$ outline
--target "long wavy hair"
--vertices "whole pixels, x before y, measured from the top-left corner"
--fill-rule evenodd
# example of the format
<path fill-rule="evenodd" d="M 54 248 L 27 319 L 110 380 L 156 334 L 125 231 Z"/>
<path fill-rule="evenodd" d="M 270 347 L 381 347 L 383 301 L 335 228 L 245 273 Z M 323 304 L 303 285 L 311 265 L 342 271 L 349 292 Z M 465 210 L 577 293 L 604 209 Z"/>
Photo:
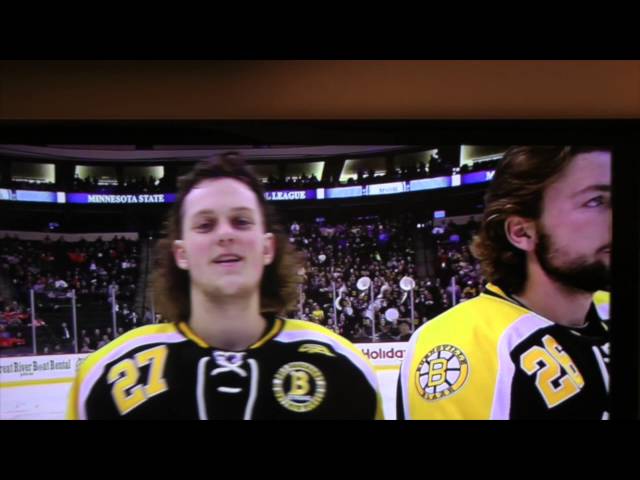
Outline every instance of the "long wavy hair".
<path fill-rule="evenodd" d="M 174 241 L 182 238 L 182 215 L 184 201 L 189 192 L 203 181 L 219 178 L 232 178 L 245 184 L 255 193 L 262 211 L 265 229 L 274 235 L 276 243 L 275 259 L 264 270 L 260 286 L 260 313 L 272 312 L 278 314 L 283 314 L 294 306 L 297 301 L 299 279 L 298 272 L 301 262 L 299 254 L 290 243 L 274 211 L 265 199 L 265 193 L 260 181 L 238 155 L 229 153 L 222 156 L 210 158 L 197 164 L 191 172 L 178 179 L 178 189 L 176 201 L 171 208 L 164 226 L 163 235 L 155 247 L 154 268 L 152 279 L 156 308 L 168 321 L 179 322 L 189 320 L 191 312 L 191 286 L 189 272 L 181 269 L 176 265 L 172 249 Z"/>

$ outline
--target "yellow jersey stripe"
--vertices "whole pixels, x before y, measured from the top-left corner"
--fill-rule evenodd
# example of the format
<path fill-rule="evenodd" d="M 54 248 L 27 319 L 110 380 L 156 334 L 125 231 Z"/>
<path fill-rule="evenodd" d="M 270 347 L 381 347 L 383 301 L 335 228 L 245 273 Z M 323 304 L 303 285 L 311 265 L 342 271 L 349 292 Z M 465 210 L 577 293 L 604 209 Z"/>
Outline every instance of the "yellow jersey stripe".
<path fill-rule="evenodd" d="M 47 385 L 65 383 L 72 383 L 75 377 L 68 377 L 64 378 L 45 380 L 32 380 L 16 381 L 0 383 L 0 388 L 8 388 L 28 386 L 32 386 Z"/>

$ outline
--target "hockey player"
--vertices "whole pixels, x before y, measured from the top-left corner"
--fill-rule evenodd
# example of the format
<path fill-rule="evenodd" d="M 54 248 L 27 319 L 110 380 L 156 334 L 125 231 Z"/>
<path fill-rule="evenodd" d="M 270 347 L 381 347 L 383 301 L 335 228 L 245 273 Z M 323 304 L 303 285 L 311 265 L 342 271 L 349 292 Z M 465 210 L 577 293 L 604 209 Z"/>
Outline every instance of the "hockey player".
<path fill-rule="evenodd" d="M 275 221 L 259 181 L 238 158 L 228 155 L 219 160 L 204 161 L 180 181 L 177 198 L 168 218 L 166 236 L 158 245 L 159 261 L 155 278 L 155 296 L 159 309 L 170 322 L 142 327 L 126 333 L 88 357 L 81 366 L 70 395 L 68 417 L 72 419 L 373 419 L 382 417 L 382 406 L 374 371 L 362 353 L 348 341 L 321 326 L 309 322 L 287 319 L 283 315 L 296 300 L 296 271 L 295 253 Z"/>
<path fill-rule="evenodd" d="M 485 198 L 485 210 L 480 231 L 471 247 L 490 283 L 479 296 L 452 308 L 418 329 L 411 338 L 398 383 L 398 417 L 409 419 L 604 419 L 608 417 L 609 363 L 609 294 L 603 291 L 608 288 L 611 250 L 611 150 L 605 147 L 554 147 L 533 146 L 509 148 L 499 164 Z"/>

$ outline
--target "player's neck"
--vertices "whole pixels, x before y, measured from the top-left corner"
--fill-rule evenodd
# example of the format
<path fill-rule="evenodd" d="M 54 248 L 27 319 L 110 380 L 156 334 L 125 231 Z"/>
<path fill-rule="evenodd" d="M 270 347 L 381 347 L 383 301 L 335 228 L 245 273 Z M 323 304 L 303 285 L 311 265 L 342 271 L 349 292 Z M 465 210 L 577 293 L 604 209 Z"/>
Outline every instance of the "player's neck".
<path fill-rule="evenodd" d="M 223 301 L 218 298 L 211 298 L 196 289 L 192 289 L 191 314 L 189 324 L 192 330 L 208 344 L 217 348 L 233 351 L 244 350 L 261 338 L 266 327 L 266 320 L 260 315 L 259 306 L 259 296 L 258 292 L 249 299 L 245 298 L 228 298 Z"/>
<path fill-rule="evenodd" d="M 592 294 L 564 286 L 547 276 L 537 264 L 529 269 L 529 277 L 523 290 L 515 297 L 534 312 L 555 323 L 570 327 L 579 327 L 584 326 L 588 310 L 592 301 Z"/>

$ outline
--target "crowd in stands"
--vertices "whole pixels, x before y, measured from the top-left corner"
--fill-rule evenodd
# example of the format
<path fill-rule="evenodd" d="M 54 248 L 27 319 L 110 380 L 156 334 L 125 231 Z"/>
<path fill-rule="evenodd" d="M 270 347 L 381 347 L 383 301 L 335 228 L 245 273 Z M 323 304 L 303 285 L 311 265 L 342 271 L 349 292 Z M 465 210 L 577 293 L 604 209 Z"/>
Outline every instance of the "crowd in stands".
<path fill-rule="evenodd" d="M 418 277 L 414 237 L 416 232 L 415 223 L 409 218 L 402 220 L 381 220 L 374 218 L 364 218 L 346 223 L 328 224 L 324 221 L 302 224 L 294 222 L 290 225 L 290 239 L 304 254 L 305 262 L 298 314 L 300 318 L 321 324 L 354 341 L 383 341 L 406 340 L 407 333 L 445 311 L 453 305 L 477 296 L 484 284 L 478 263 L 473 258 L 467 245 L 479 225 L 473 220 L 465 225 L 447 224 L 429 230 L 435 250 L 431 276 Z M 400 281 L 405 275 L 415 280 L 413 318 L 412 326 L 410 294 L 400 288 Z M 357 281 L 363 277 L 369 277 L 373 285 L 373 299 L 370 289 L 358 290 Z M 392 314 L 388 309 L 396 309 L 398 320 L 388 321 Z"/>
<path fill-rule="evenodd" d="M 0 188 L 20 190 L 54 191 L 61 190 L 59 185 L 56 183 L 48 181 L 28 181 L 24 180 L 24 181 L 5 180 L 0 183 Z"/>
<path fill-rule="evenodd" d="M 493 170 L 497 167 L 498 160 L 486 160 L 482 161 L 479 161 L 472 164 L 466 164 L 459 168 L 459 172 L 461 174 L 474 172 L 486 170 Z"/>
<path fill-rule="evenodd" d="M 97 177 L 90 177 L 81 178 L 76 174 L 70 187 L 59 183 L 47 181 L 34 180 L 28 181 L 27 180 L 19 181 L 12 180 L 0 182 L 0 187 L 5 188 L 19 190 L 56 191 L 97 193 L 114 194 L 168 193 L 175 192 L 176 188 L 175 184 L 171 185 L 165 176 L 159 179 L 152 176 L 146 177 L 126 177 L 120 185 L 116 179 L 104 185 Z"/>
<path fill-rule="evenodd" d="M 60 239 L 53 241 L 47 237 L 42 240 L 23 240 L 16 237 L 6 236 L 0 239 L 0 273 L 16 299 L 2 301 L 2 318 L 0 322 L 6 332 L 31 338 L 30 292 L 33 288 L 36 307 L 36 325 L 39 335 L 45 339 L 37 343 L 44 348 L 45 344 L 58 343 L 68 337 L 65 331 L 70 329 L 72 293 L 75 289 L 77 307 L 94 307 L 95 317 L 88 320 L 95 324 L 102 316 L 107 318 L 111 308 L 112 290 L 118 303 L 125 306 L 132 303 L 135 299 L 140 268 L 139 262 L 140 242 L 118 237 L 105 241 L 99 238 L 94 241 L 81 240 L 76 242 L 70 242 Z M 125 329 L 131 325 L 128 315 L 121 324 Z"/>
<path fill-rule="evenodd" d="M 451 175 L 454 171 L 455 166 L 435 155 L 430 159 L 428 167 L 425 162 L 418 162 L 411 166 L 403 166 L 388 170 L 384 173 L 377 172 L 373 169 L 360 169 L 355 176 L 343 181 L 336 181 L 332 179 L 324 181 L 318 180 L 315 175 L 308 176 L 304 174 L 298 177 L 292 176 L 281 178 L 271 175 L 264 181 L 264 185 L 268 190 L 313 188 L 322 187 L 328 188 L 333 187 L 356 185 L 364 185 L 397 181 L 407 181 L 417 179 Z M 464 166 L 467 171 L 476 171 Z"/>
<path fill-rule="evenodd" d="M 324 182 L 320 180 L 312 173 L 309 177 L 304 173 L 298 177 L 292 176 L 288 176 L 281 179 L 274 175 L 270 175 L 265 179 L 263 181 L 264 188 L 268 190 L 291 189 L 317 188 L 322 187 L 329 187 L 333 186 L 331 182 Z"/>
<path fill-rule="evenodd" d="M 77 192 L 105 193 L 118 194 L 133 194 L 156 193 L 169 193 L 175 191 L 176 185 L 170 185 L 166 177 L 158 179 L 153 176 L 145 177 L 126 177 L 121 184 L 116 182 L 112 185 L 100 185 L 98 179 L 94 177 L 87 177 L 83 179 L 76 175 L 73 182 L 72 191 Z"/>
<path fill-rule="evenodd" d="M 322 218 L 307 222 L 292 222 L 287 226 L 290 239 L 304 257 L 298 308 L 287 315 L 321 324 L 355 342 L 406 341 L 413 330 L 453 306 L 479 294 L 485 282 L 467 246 L 479 225 L 473 220 L 461 225 L 450 222 L 419 231 L 410 214 L 396 218 L 362 217 L 343 222 L 329 222 Z M 71 242 L 46 239 L 39 241 L 0 237 L 0 270 L 17 295 L 15 300 L 0 299 L 0 337 L 26 339 L 25 352 L 30 353 L 31 321 L 29 292 L 32 287 L 36 295 L 36 324 L 39 353 L 71 352 L 75 349 L 70 310 L 71 290 L 75 289 L 77 306 L 94 303 L 102 305 L 105 315 L 89 329 L 84 318 L 78 318 L 78 352 L 92 352 L 127 330 L 146 324 L 164 321 L 148 307 L 141 312 L 134 308 L 139 272 L 140 243 L 118 237 L 108 241 L 103 240 Z M 423 257 L 424 268 L 418 268 L 416 235 L 426 235 L 425 243 L 432 253 Z M 399 287 L 400 280 L 407 275 L 415 281 L 412 315 L 410 294 Z M 116 291 L 116 329 L 112 327 L 111 289 Z M 357 281 L 368 276 L 374 288 L 359 289 Z"/>

